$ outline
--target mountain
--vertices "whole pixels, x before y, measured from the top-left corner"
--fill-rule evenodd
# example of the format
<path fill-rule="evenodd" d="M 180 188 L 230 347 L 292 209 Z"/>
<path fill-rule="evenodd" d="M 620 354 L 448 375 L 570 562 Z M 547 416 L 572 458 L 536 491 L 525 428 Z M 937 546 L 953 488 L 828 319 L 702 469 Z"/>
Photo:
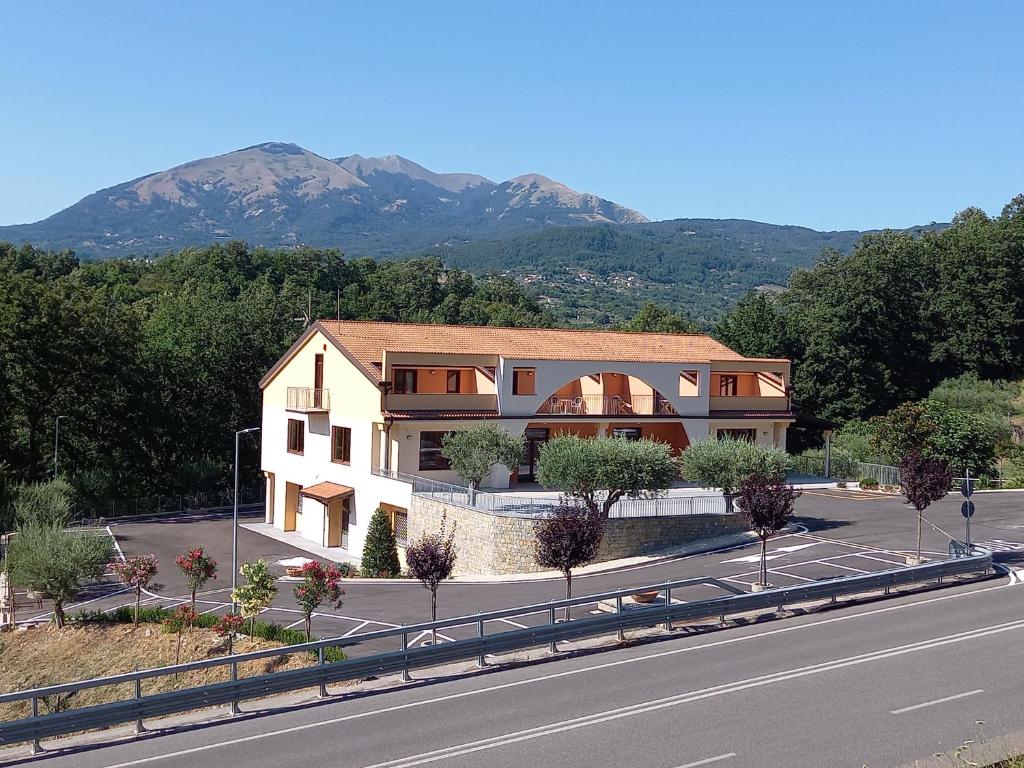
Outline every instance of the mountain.
<path fill-rule="evenodd" d="M 243 239 L 253 245 L 280 246 L 308 245 L 337 247 L 350 254 L 384 256 L 437 243 L 512 235 L 545 227 L 595 223 L 623 224 L 648 221 L 640 213 L 588 193 L 581 193 L 535 173 L 499 183 L 470 173 L 436 173 L 398 155 L 373 158 L 352 155 L 330 160 L 293 144 L 265 143 L 213 157 L 197 160 L 93 193 L 70 207 L 34 224 L 0 227 L 0 240 L 27 241 L 42 247 L 72 249 L 86 257 L 102 257 L 148 254 L 223 239 Z"/>

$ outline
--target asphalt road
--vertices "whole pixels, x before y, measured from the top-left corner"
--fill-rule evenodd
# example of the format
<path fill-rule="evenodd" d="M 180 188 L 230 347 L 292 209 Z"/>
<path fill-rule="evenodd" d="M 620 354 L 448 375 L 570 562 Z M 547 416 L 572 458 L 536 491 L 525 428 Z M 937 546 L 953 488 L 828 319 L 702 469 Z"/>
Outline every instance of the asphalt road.
<path fill-rule="evenodd" d="M 657 642 L 460 677 L 428 685 L 408 686 L 195 728 L 31 761 L 31 765 L 85 768 L 174 767 L 213 764 L 267 768 L 296 765 L 330 765 L 339 768 L 400 768 L 437 764 L 452 768 L 547 766 L 579 767 L 684 768 L 710 764 L 724 768 L 853 768 L 903 765 L 980 737 L 992 740 L 1024 728 L 1024 710 L 1019 706 L 1024 655 L 1024 589 L 1003 579 L 700 635 L 677 636 Z"/>

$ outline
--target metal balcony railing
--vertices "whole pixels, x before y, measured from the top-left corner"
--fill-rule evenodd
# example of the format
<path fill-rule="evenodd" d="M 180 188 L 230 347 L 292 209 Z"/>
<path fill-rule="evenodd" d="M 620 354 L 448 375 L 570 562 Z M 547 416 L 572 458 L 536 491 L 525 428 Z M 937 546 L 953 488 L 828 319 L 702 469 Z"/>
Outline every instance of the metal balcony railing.
<path fill-rule="evenodd" d="M 557 415 L 617 415 L 621 416 L 644 415 L 676 415 L 677 411 L 666 399 L 659 395 L 583 395 L 572 397 L 563 397 L 555 395 L 544 402 L 537 413 Z"/>
<path fill-rule="evenodd" d="M 298 387 L 287 387 L 287 409 L 296 411 L 309 412 L 327 412 L 330 408 L 330 393 L 328 389 L 322 388 Z"/>

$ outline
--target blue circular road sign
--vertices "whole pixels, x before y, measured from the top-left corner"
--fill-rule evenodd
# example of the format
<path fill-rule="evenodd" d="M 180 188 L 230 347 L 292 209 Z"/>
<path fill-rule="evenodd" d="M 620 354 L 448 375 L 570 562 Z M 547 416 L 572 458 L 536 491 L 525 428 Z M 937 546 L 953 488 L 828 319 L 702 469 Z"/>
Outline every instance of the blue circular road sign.
<path fill-rule="evenodd" d="M 967 500 L 962 503 L 961 510 L 962 515 L 966 518 L 970 518 L 974 515 L 975 511 L 975 505 L 973 501 Z"/>

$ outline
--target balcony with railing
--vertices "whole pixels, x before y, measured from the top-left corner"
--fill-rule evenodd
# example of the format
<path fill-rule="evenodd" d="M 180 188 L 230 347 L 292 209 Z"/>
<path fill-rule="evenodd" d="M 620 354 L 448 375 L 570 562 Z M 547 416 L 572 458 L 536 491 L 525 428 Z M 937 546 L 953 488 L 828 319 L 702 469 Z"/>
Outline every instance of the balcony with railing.
<path fill-rule="evenodd" d="M 555 395 L 547 399 L 537 411 L 537 415 L 565 415 L 572 416 L 593 415 L 630 416 L 677 416 L 677 411 L 665 398 L 658 394 L 650 395 L 583 395 L 564 397 Z"/>
<path fill-rule="evenodd" d="M 328 389 L 307 387 L 287 387 L 287 410 L 309 413 L 329 412 L 330 407 L 330 393 Z"/>

